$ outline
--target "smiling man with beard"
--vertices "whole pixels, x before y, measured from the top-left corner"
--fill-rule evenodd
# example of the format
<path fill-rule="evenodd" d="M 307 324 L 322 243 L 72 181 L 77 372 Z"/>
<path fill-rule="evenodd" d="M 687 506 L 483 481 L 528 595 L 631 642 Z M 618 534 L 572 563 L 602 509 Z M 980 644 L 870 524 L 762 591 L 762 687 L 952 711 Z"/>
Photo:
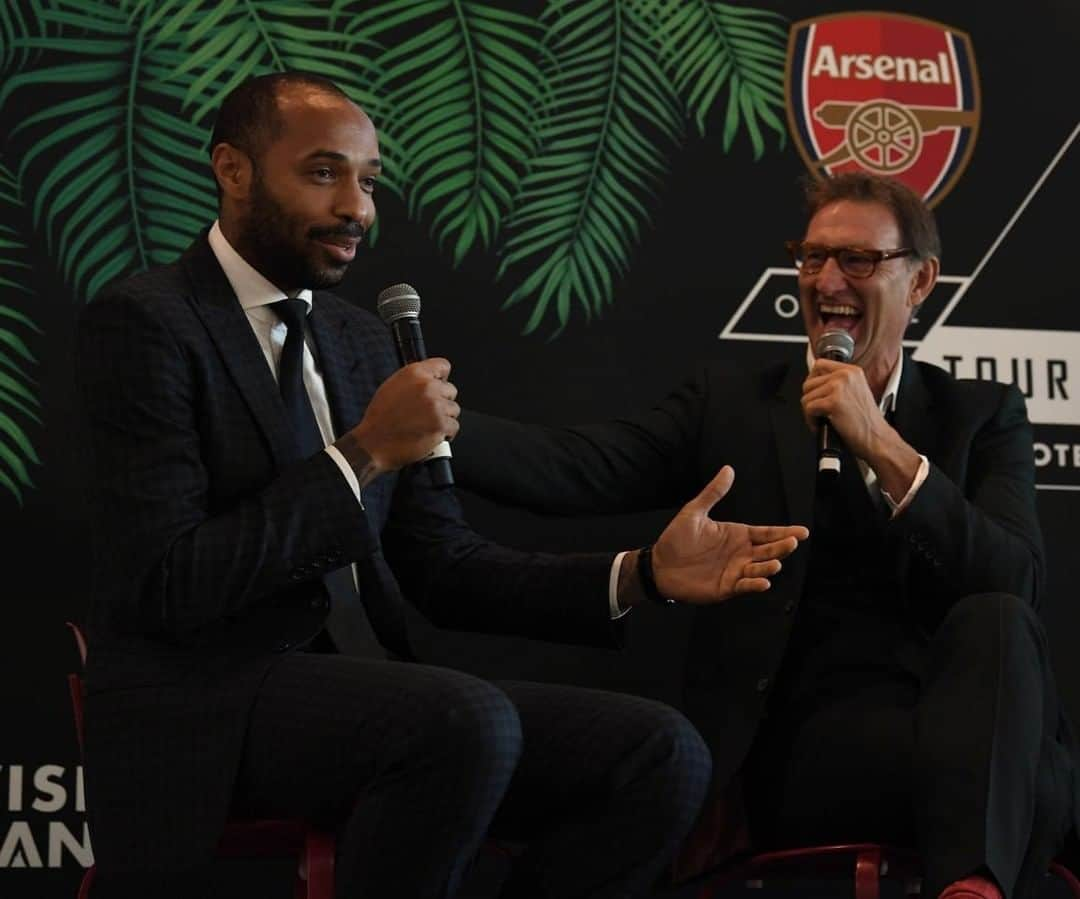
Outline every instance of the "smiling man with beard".
<path fill-rule="evenodd" d="M 709 779 L 710 759 L 699 735 L 678 712 L 653 701 L 552 685 L 495 683 L 414 662 L 401 601 L 407 597 L 439 625 L 616 646 L 619 615 L 645 598 L 643 581 L 629 562 L 611 574 L 613 553 L 564 557 L 509 551 L 468 529 L 452 491 L 435 487 L 419 460 L 458 429 L 458 406 L 447 360 L 434 358 L 399 368 L 386 328 L 373 316 L 322 290 L 339 283 L 375 217 L 373 193 L 381 167 L 375 126 L 335 85 L 317 76 L 286 73 L 247 80 L 225 98 L 211 144 L 220 218 L 178 261 L 113 284 L 87 307 L 79 331 L 79 372 L 87 409 L 95 547 L 86 678 L 86 767 L 99 896 L 207 896 L 207 868 L 227 816 L 305 818 L 337 831 L 336 896 L 423 899 L 452 896 L 488 827 L 527 844 L 503 890 L 506 897 L 631 897 L 646 892 L 693 822 Z M 765 589 L 806 529 L 715 523 L 706 514 L 731 486 L 731 469 L 722 469 L 659 537 L 656 569 L 686 602 L 711 602 Z"/>
<path fill-rule="evenodd" d="M 932 212 L 902 183 L 859 172 L 809 185 L 809 221 L 803 238 L 788 243 L 797 265 L 802 313 L 808 339 L 807 362 L 768 364 L 761 369 L 707 362 L 653 409 L 622 420 L 570 428 L 538 428 L 467 411 L 454 454 L 457 483 L 493 498 L 550 514 L 599 514 L 669 508 L 685 501 L 704 472 L 723 458 L 739 473 L 724 512 L 746 521 L 791 520 L 810 524 L 809 551 L 796 554 L 765 597 L 697 610 L 685 665 L 685 708 L 713 750 L 715 787 L 745 799 L 750 835 L 757 848 L 873 841 L 915 846 L 923 852 L 926 897 L 1030 897 L 1075 820 L 1075 748 L 1057 698 L 1038 610 L 1046 580 L 1035 498 L 1032 434 L 1023 399 L 1016 386 L 960 379 L 903 355 L 904 330 L 938 278 L 940 245 Z M 815 434 L 823 417 L 842 441 L 840 477 L 818 479 Z M 815 358 L 813 348 L 829 329 L 847 331 L 856 345 L 850 363 Z M 718 861 L 725 848 L 706 846 L 703 827 L 687 862 Z M 655 580 L 662 595 L 669 585 L 660 573 Z"/>

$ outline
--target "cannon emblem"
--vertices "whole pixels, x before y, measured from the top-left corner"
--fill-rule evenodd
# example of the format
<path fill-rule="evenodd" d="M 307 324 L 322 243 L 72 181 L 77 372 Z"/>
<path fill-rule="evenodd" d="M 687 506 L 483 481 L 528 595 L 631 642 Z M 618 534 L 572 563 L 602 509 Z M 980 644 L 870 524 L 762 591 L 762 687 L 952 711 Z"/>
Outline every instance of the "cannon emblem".
<path fill-rule="evenodd" d="M 814 110 L 814 118 L 826 127 L 844 129 L 845 141 L 818 162 L 828 168 L 852 159 L 862 167 L 880 174 L 895 175 L 910 167 L 918 158 L 922 149 L 924 135 L 935 133 L 944 128 L 974 127 L 977 118 L 971 111 L 928 107 L 907 107 L 891 100 L 881 98 L 857 104 L 834 102 L 823 103 Z"/>

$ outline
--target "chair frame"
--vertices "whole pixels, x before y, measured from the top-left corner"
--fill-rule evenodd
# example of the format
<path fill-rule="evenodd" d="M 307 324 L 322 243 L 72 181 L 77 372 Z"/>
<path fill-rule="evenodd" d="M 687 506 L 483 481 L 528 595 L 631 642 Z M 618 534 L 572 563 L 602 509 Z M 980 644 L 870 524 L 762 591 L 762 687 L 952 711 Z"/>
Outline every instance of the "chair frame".
<path fill-rule="evenodd" d="M 921 891 L 921 865 L 918 854 L 910 849 L 874 843 L 857 843 L 815 846 L 765 852 L 737 857 L 717 869 L 702 876 L 696 899 L 714 899 L 725 884 L 741 880 L 752 886 L 762 886 L 766 877 L 775 876 L 818 877 L 850 873 L 853 881 L 854 899 L 880 899 L 880 879 L 887 876 L 905 881 L 905 893 L 912 895 Z M 1080 899 L 1080 880 L 1060 862 L 1054 860 L 1048 867 L 1048 873 L 1062 880 L 1074 899 Z"/>
<path fill-rule="evenodd" d="M 290 856 L 297 857 L 298 862 L 294 883 L 294 899 L 334 899 L 334 866 L 336 845 L 334 835 L 318 829 L 300 819 L 228 819 L 215 855 L 220 858 L 268 858 Z M 68 674 L 67 679 L 80 757 L 84 752 L 84 710 L 85 688 L 81 671 Z M 77 899 L 89 899 L 91 887 L 96 877 L 96 866 L 91 865 L 81 878 Z M 81 666 L 85 667 L 87 644 L 81 629 L 75 623 L 67 622 L 77 645 Z"/>

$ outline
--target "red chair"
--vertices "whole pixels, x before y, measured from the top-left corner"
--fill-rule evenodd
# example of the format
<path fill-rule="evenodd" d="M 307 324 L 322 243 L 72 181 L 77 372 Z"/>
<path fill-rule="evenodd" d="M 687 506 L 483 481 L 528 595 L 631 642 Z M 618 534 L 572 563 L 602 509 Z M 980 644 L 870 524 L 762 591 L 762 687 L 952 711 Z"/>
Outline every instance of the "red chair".
<path fill-rule="evenodd" d="M 880 899 L 880 877 L 887 876 L 903 881 L 908 895 L 919 892 L 920 870 L 917 857 L 914 852 L 876 844 L 846 844 L 800 848 L 759 853 L 738 858 L 709 875 L 697 894 L 698 899 L 713 899 L 727 882 L 742 881 L 748 886 L 761 887 L 765 879 L 798 880 L 842 879 L 850 876 L 853 880 L 855 899 Z"/>
<path fill-rule="evenodd" d="M 697 894 L 697 899 L 713 899 L 725 885 L 739 880 L 752 887 L 762 887 L 766 878 L 779 880 L 836 879 L 852 877 L 855 899 L 879 899 L 881 877 L 887 877 L 903 882 L 906 895 L 917 895 L 921 890 L 921 866 L 917 854 L 911 850 L 879 844 L 863 843 L 807 847 L 765 852 L 738 858 L 707 875 Z M 1066 867 L 1054 861 L 1047 870 L 1062 880 L 1075 899 L 1080 899 L 1080 881 Z"/>
<path fill-rule="evenodd" d="M 332 834 L 315 829 L 302 820 L 260 819 L 256 820 L 231 819 L 227 823 L 216 853 L 221 858 L 265 858 L 291 856 L 299 859 L 293 893 L 297 899 L 334 899 L 334 874 L 335 840 Z M 84 687 L 81 672 L 68 674 L 69 690 L 80 752 L 83 748 L 83 713 Z M 85 664 L 87 646 L 83 634 L 75 624 L 68 622 L 78 648 L 81 664 Z M 95 877 L 95 867 L 91 866 L 86 871 L 80 884 L 78 899 L 88 899 L 90 887 Z"/>
<path fill-rule="evenodd" d="M 765 880 L 834 880 L 851 878 L 856 899 L 879 899 L 881 877 L 901 881 L 907 896 L 921 893 L 922 869 L 918 854 L 914 850 L 873 843 L 825 845 L 760 852 L 751 849 L 741 783 L 736 778 L 725 789 L 710 799 L 694 831 L 685 843 L 673 868 L 674 881 L 685 884 L 697 883 L 697 899 L 713 899 L 725 885 L 740 881 L 750 887 L 762 887 Z M 1048 872 L 1062 880 L 1074 899 L 1080 899 L 1080 882 L 1067 867 L 1056 861 L 1050 864 Z"/>

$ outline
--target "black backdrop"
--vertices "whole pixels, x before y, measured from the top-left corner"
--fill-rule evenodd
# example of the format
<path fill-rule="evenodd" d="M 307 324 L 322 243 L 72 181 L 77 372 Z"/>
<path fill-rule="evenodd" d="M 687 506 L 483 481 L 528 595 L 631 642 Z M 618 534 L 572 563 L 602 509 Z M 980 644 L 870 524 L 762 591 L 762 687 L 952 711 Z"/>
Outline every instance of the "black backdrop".
<path fill-rule="evenodd" d="M 383 286 L 406 279 L 422 294 L 428 349 L 451 358 L 463 405 L 544 423 L 584 421 L 622 413 L 658 398 L 698 358 L 758 359 L 803 351 L 791 343 L 718 340 L 718 335 L 766 266 L 787 265 L 780 243 L 802 228 L 796 181 L 806 171 L 790 140 L 779 150 L 771 135 L 759 160 L 742 137 L 723 150 L 723 105 L 710 114 L 703 137 L 691 130 L 669 155 L 648 226 L 633 250 L 629 271 L 617 280 L 614 301 L 597 320 L 573 319 L 556 338 L 548 328 L 523 337 L 526 305 L 499 311 L 507 289 L 493 278 L 499 262 L 494 254 L 472 254 L 457 268 L 395 195 L 380 196 L 381 231 L 376 247 L 363 253 L 340 292 L 370 309 Z M 71 896 L 77 875 L 78 852 L 58 848 L 66 829 L 81 838 L 84 816 L 77 802 L 77 754 L 63 678 L 76 659 L 62 622 L 80 616 L 88 563 L 81 479 L 82 450 L 69 424 L 73 415 L 72 328 L 80 299 L 51 262 L 43 228 L 26 210 L 9 215 L 31 249 L 33 302 L 4 288 L 3 302 L 31 317 L 40 331 L 27 333 L 41 421 L 24 423 L 40 457 L 21 503 L 0 492 L 7 619 L 0 685 L 4 714 L 0 753 L 0 889 L 3 896 Z M 882 7 L 944 22 L 971 35 L 982 89 L 982 122 L 970 164 L 937 210 L 944 242 L 944 274 L 971 275 L 1061 148 L 1066 151 L 954 311 L 949 324 L 1015 329 L 1017 357 L 1039 356 L 1025 330 L 1065 331 L 1079 356 L 1080 310 L 1075 302 L 1076 200 L 1080 193 L 1075 62 L 1080 45 L 1080 7 L 1072 0 L 1040 0 L 1023 4 L 909 3 Z M 674 701 L 686 617 L 643 610 L 623 654 L 435 631 L 418 620 L 419 645 L 427 659 L 493 676 L 549 679 L 634 690 Z M 1038 496 L 1051 570 L 1045 617 L 1063 694 L 1075 718 L 1080 721 L 1080 655 L 1073 650 L 1080 619 L 1074 597 L 1080 571 L 1073 516 L 1080 512 L 1080 495 L 1069 489 L 1041 489 Z M 621 548 L 639 544 L 657 532 L 663 515 L 567 522 L 507 511 L 466 495 L 467 512 L 478 529 L 513 545 L 559 550 Z M 1071 446 L 1080 442 L 1078 418 L 1038 424 L 1036 440 L 1069 445 L 1067 465 L 1039 469 L 1043 487 L 1080 484 Z M 758 3 L 791 19 L 864 8 L 862 4 Z M 36 95 L 27 91 L 10 96 L 3 118 L 20 122 L 36 112 Z M 4 162 L 17 167 L 18 141 L 4 144 Z"/>

